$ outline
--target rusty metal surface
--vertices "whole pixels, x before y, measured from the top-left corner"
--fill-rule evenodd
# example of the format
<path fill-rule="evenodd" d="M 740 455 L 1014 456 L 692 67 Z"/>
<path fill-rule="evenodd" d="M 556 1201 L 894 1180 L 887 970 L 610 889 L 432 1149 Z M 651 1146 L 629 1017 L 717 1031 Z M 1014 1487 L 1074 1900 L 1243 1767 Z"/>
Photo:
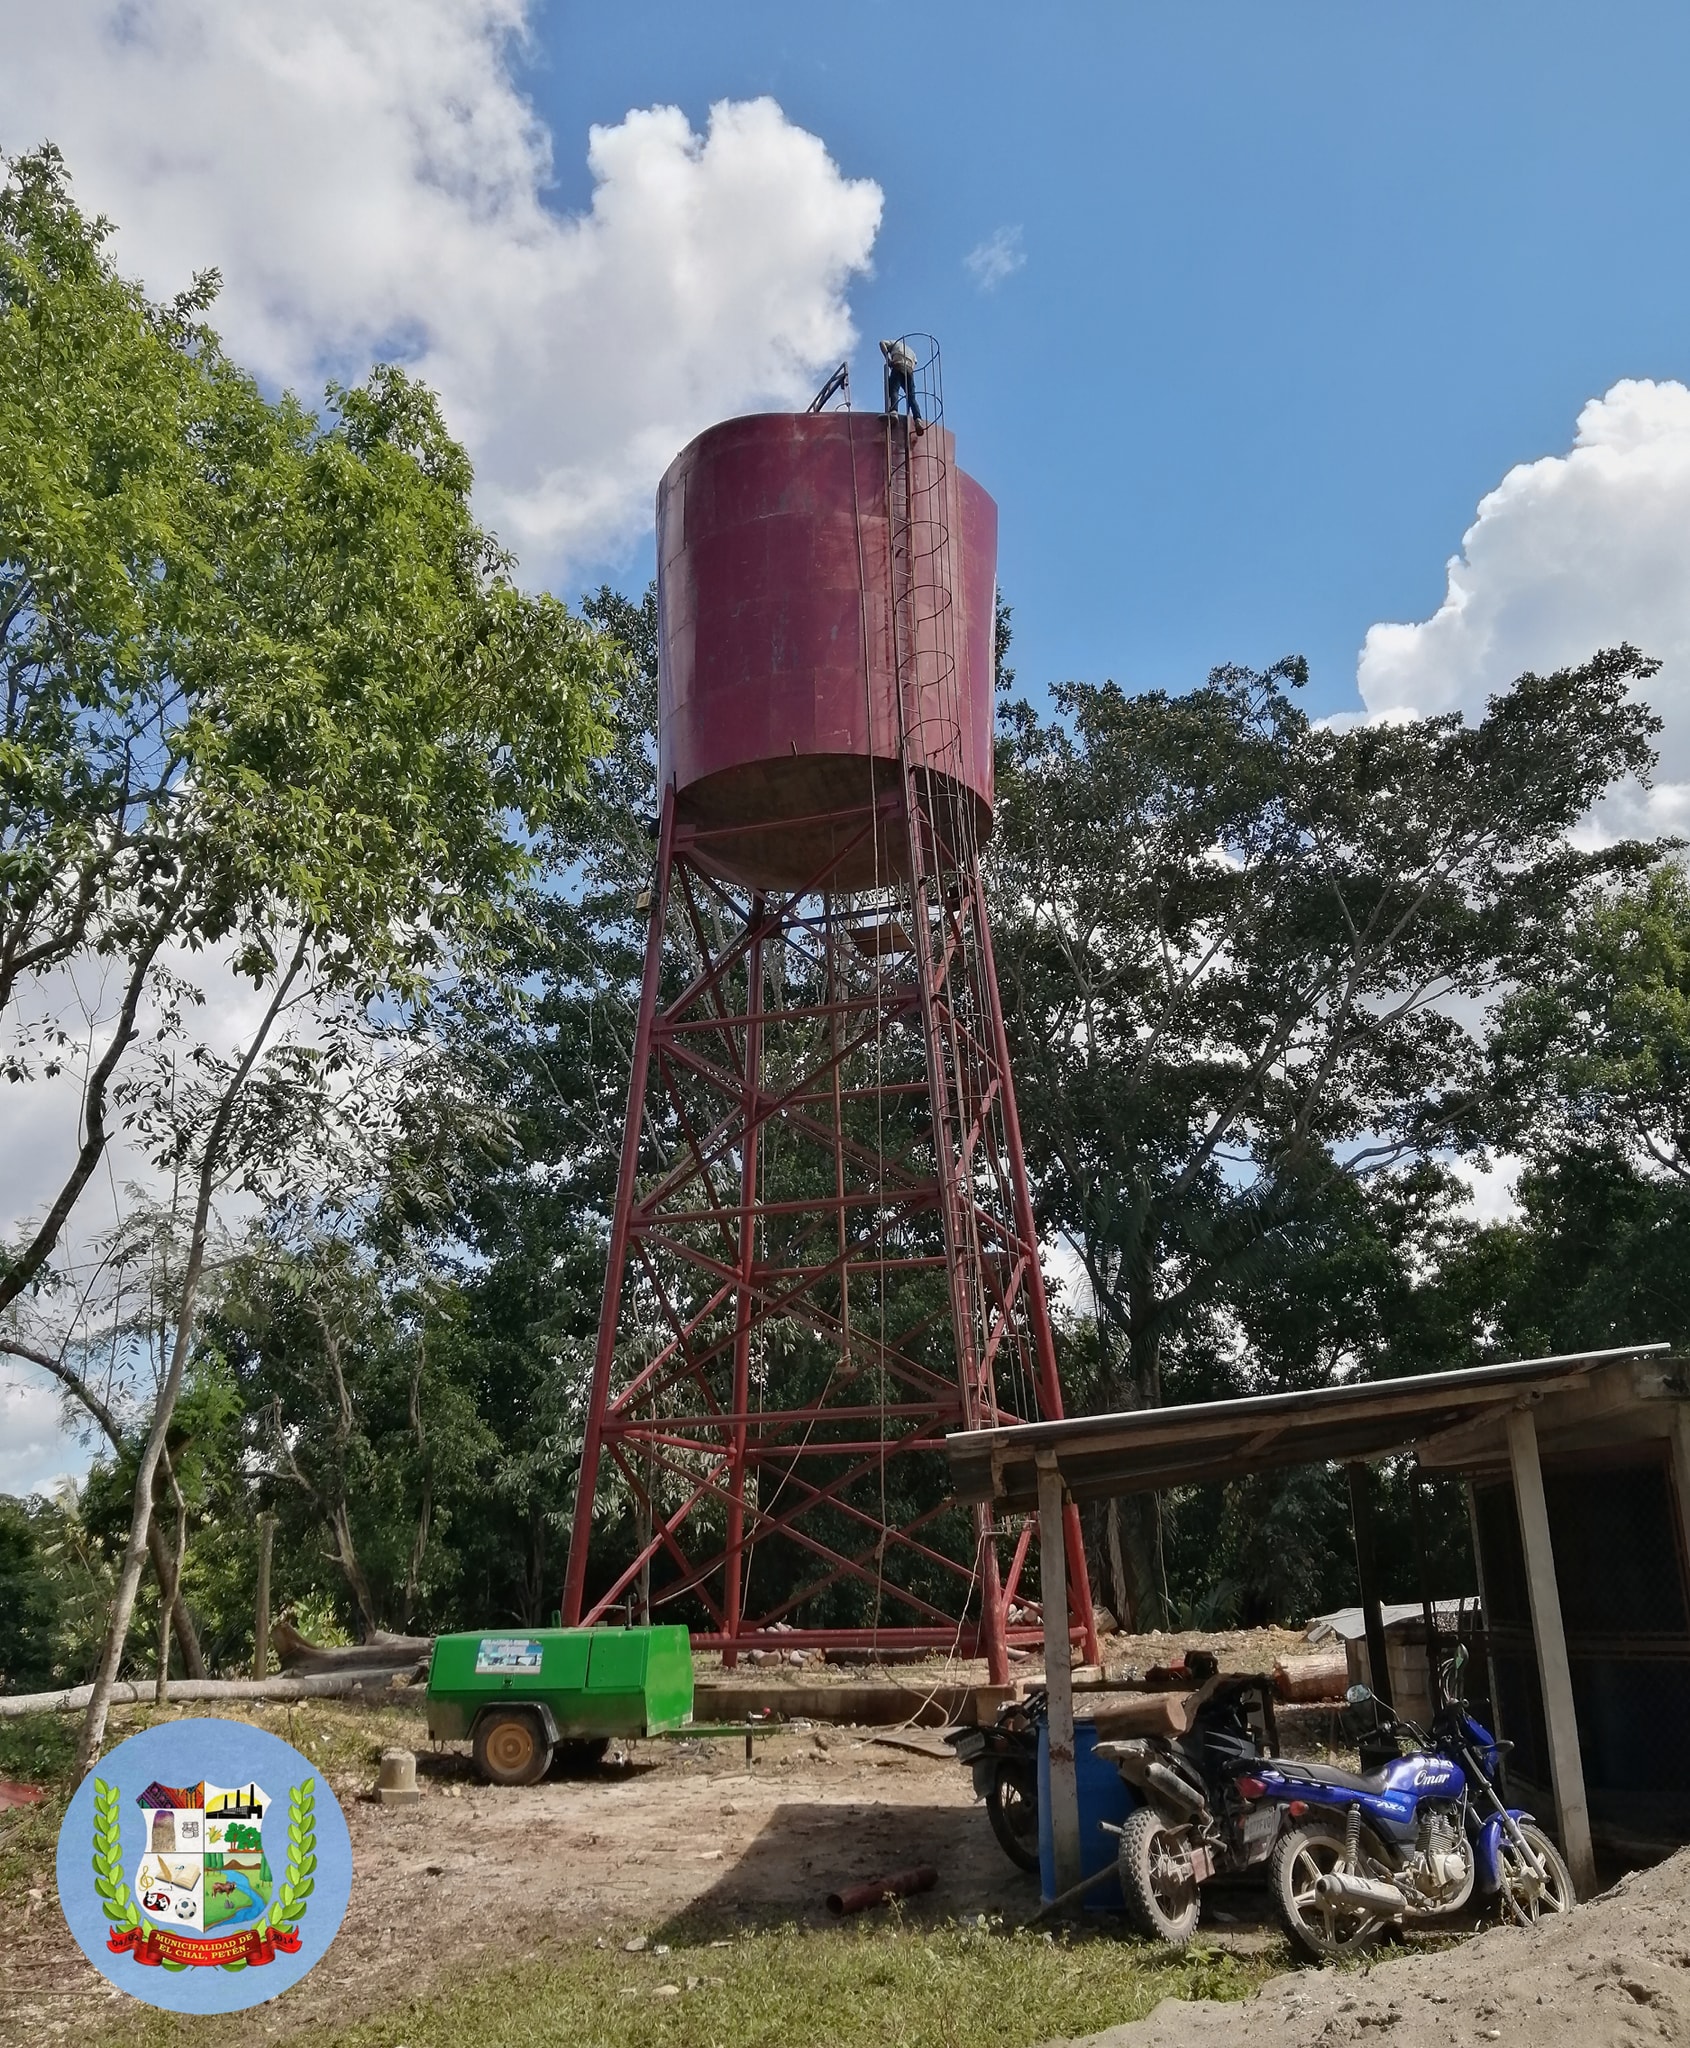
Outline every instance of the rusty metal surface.
<path fill-rule="evenodd" d="M 947 529 L 948 623 L 923 655 L 917 687 L 904 693 L 909 761 L 939 771 L 974 794 L 977 836 L 990 832 L 993 719 L 992 659 L 997 510 L 989 495 L 955 466 L 953 438 L 941 425 L 913 438 L 904 422 L 871 413 L 753 415 L 711 428 L 680 453 L 660 483 L 657 504 L 660 641 L 659 780 L 677 789 L 677 825 L 713 833 L 695 847 L 700 863 L 749 886 L 791 887 L 825 861 L 841 828 L 831 814 L 855 809 L 898 784 L 900 711 L 889 559 L 893 490 L 904 477 Z M 889 831 L 856 855 L 835 886 L 867 886 L 897 868 L 903 834 Z"/>
<path fill-rule="evenodd" d="M 659 495 L 660 816 L 639 1018 L 563 1600 L 566 1622 L 596 1624 L 620 1605 L 685 1621 L 725 1662 L 769 1643 L 947 1648 L 1007 1682 L 1011 1637 L 1043 1635 L 1046 1621 L 1022 1586 L 1033 1530 L 947 1498 L 938 1461 L 942 1435 L 1063 1413 L 990 939 L 979 848 L 991 823 L 994 504 L 955 468 L 930 337 L 919 391 L 926 432 L 884 415 L 764 415 L 705 433 L 672 466 Z M 1071 1635 L 1093 1663 L 1098 1651 L 1077 1511 L 1069 1505 L 1048 1528 L 1067 1553 Z M 608 1501 L 617 1539 L 595 1556 L 595 1502 Z"/>

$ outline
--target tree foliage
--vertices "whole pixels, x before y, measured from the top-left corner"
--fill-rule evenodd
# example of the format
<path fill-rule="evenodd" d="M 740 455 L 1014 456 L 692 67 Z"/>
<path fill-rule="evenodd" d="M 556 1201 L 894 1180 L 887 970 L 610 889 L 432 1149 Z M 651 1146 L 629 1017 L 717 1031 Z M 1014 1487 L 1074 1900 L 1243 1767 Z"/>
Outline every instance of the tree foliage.
<path fill-rule="evenodd" d="M 230 1179 L 272 1197 L 320 1124 L 347 1107 L 345 1073 L 370 1040 L 393 1039 L 455 975 L 498 980 L 514 902 L 540 863 L 539 843 L 574 801 L 619 664 L 607 640 L 555 599 L 518 590 L 509 558 L 473 519 L 470 466 L 429 392 L 392 367 L 329 394 L 323 414 L 266 393 L 224 353 L 207 320 L 215 278 L 163 308 L 118 273 L 107 251 L 111 227 L 78 211 L 58 156 L 49 148 L 11 164 L 0 202 L 0 1014 L 9 1086 L 49 1083 L 76 1050 L 65 1016 L 79 973 L 118 989 L 115 1011 L 90 1017 L 81 1080 L 80 1143 L 59 1192 L 0 1265 L 0 1345 L 85 1391 L 66 1359 L 82 1332 L 17 1334 L 23 1297 L 49 1295 L 54 1253 L 108 1146 L 113 1111 L 186 1193 L 168 1339 L 135 1469 L 131 1521 L 81 1757 L 95 1754 L 149 1543 L 157 1570 L 155 1481 L 178 1493 L 166 1443 L 191 1354 L 216 1197 Z M 204 957 L 260 990 L 255 1017 L 229 1049 L 187 1032 L 186 1006 L 205 995 L 166 954 Z M 366 1062 L 373 1083 L 406 1063 L 375 1053 Z M 133 1051 L 145 1020 L 153 1050 Z"/>
<path fill-rule="evenodd" d="M 1013 1049 L 1041 1216 L 1076 1246 L 1125 1400 L 1161 1399 L 1165 1347 L 1224 1295 L 1272 1266 L 1302 1223 L 1345 1202 L 1339 1182 L 1378 1181 L 1480 1144 L 1484 1048 L 1477 1010 L 1505 984 L 1536 975 L 1559 941 L 1562 905 L 1584 878 L 1635 862 L 1632 848 L 1582 854 L 1567 844 L 1567 831 L 1617 777 L 1647 770 L 1653 718 L 1627 695 L 1651 664 L 1627 648 L 1550 677 L 1525 676 L 1472 727 L 1455 716 L 1397 725 L 1316 728 L 1299 709 L 1300 661 L 1262 673 L 1225 668 L 1184 697 L 1067 683 L 1055 691 L 1055 719 L 1014 706 L 1000 764 L 1001 826 L 994 861 L 1001 973 L 1012 1012 Z"/>
<path fill-rule="evenodd" d="M 0 201 L 0 1025 L 10 1025 L 4 1076 L 25 1087 L 71 1057 L 60 975 L 83 964 L 105 967 L 120 995 L 84 1084 L 83 1140 L 73 1171 L 38 1228 L 0 1271 L 0 1307 L 38 1275 L 105 1146 L 107 1114 L 148 996 L 170 1002 L 160 954 L 215 950 L 260 984 L 303 933 L 317 987 L 406 1001 L 495 941 L 505 903 L 533 866 L 531 836 L 562 815 L 594 744 L 611 667 L 601 638 L 553 598 L 520 592 L 503 551 L 472 519 L 469 466 L 430 393 L 393 368 L 331 395 L 325 415 L 265 393 L 224 354 L 207 322 L 215 277 L 163 308 L 118 273 L 107 252 L 110 224 L 80 214 L 52 150 L 15 162 Z"/>

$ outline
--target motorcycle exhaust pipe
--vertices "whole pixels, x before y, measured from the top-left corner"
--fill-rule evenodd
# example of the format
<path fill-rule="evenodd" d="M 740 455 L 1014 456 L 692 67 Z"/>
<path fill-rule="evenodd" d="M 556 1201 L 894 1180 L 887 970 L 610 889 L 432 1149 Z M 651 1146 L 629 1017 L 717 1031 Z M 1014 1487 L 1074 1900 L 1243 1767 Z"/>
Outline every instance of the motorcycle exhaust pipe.
<path fill-rule="evenodd" d="M 1144 1783 L 1147 1788 L 1153 1788 L 1172 1804 L 1194 1817 L 1205 1811 L 1205 1802 L 1202 1795 L 1184 1781 L 1179 1774 L 1162 1762 L 1153 1760 L 1144 1769 Z"/>
<path fill-rule="evenodd" d="M 1385 1918 L 1398 1918 L 1407 1912 L 1409 1902 L 1398 1887 L 1390 1883 L 1341 1872 L 1330 1872 L 1318 1878 L 1315 1889 L 1321 1898 L 1364 1910 Z"/>

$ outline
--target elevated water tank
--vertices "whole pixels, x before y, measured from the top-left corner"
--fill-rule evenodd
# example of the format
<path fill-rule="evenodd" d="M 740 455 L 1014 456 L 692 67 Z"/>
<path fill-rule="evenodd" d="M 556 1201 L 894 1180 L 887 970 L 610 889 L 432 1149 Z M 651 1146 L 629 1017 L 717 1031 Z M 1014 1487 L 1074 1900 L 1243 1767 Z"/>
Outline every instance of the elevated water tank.
<path fill-rule="evenodd" d="M 677 821 L 699 833 L 690 850 L 700 864 L 744 885 L 771 890 L 800 887 L 863 828 L 862 807 L 897 790 L 901 716 L 908 759 L 944 778 L 977 841 L 991 829 L 996 503 L 955 465 L 953 437 L 939 425 L 920 436 L 882 414 L 754 415 L 709 428 L 675 458 L 657 492 L 660 779 L 675 784 Z M 901 864 L 902 827 L 867 838 L 825 878 L 828 889 L 869 887 Z M 899 707 L 898 649 L 904 658 L 904 703 Z"/>

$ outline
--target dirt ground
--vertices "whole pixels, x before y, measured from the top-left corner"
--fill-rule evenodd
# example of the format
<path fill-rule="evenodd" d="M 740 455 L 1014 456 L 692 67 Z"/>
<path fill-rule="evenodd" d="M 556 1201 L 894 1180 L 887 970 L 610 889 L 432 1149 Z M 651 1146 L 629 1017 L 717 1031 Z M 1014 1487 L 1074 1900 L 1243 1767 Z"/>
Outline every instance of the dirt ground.
<path fill-rule="evenodd" d="M 839 1885 L 928 1861 L 940 1871 L 939 1886 L 910 1909 L 915 1920 L 996 1919 L 1013 1928 L 1038 1910 L 1037 1880 L 1014 1869 L 997 1846 L 967 1775 L 931 1731 L 839 1727 L 801 1720 L 757 1740 L 751 1765 L 737 1736 L 634 1744 L 595 1775 L 516 1790 L 480 1786 L 463 1748 L 431 1750 L 420 1710 L 316 1703 L 245 1710 L 253 1720 L 305 1748 L 334 1787 L 351 1828 L 355 1875 L 351 1904 L 337 1942 L 312 1975 L 309 2004 L 259 2009 L 218 2024 L 219 2041 L 257 2043 L 324 2031 L 390 2010 L 445 1980 L 586 1943 L 610 1946 L 828 1920 L 825 1895 Z M 1533 2048 L 1565 2042 L 1680 2038 L 1690 2006 L 1690 1857 L 1648 1875 L 1537 1944 L 1493 1935 L 1463 1951 L 1388 1963 L 1366 1975 L 1301 1972 L 1270 1986 L 1252 2013 L 1255 2046 L 1360 2038 L 1377 2025 L 1405 2048 L 1455 2039 L 1526 2039 L 1513 2016 L 1531 2007 Z M 57 1909 L 48 1830 L 24 1893 L 0 1900 L 0 2044 L 56 2042 L 124 2026 L 124 2003 L 74 1947 Z M 1225 1946 L 1260 1951 L 1274 1943 L 1259 1886 L 1215 1886 L 1206 1897 L 1205 1936 Z M 1186 2048 L 1240 2022 L 1237 2008 L 1164 2008 L 1146 2028 L 1105 2037 L 1112 2048 Z M 381 1808 L 370 1796 L 380 1749 L 396 1743 L 418 1751 L 422 1802 L 409 1810 Z M 1261 1632 L 1203 1639 L 1229 1668 L 1261 1668 L 1297 1640 Z M 1104 1662 L 1111 1672 L 1170 1660 L 1186 1638 L 1112 1638 Z M 962 1674 L 924 1665 L 886 1675 L 907 1692 Z M 1576 2007 L 1618 2031 L 1582 2033 L 1565 2019 Z M 812 1663 L 792 1677 L 810 1685 L 834 1672 Z M 114 1736 L 139 1725 L 138 1710 L 127 1710 Z M 741 1674 L 766 1691 L 773 1669 Z M 1317 1715 L 1304 1729 L 1311 1746 L 1321 1741 Z"/>
<path fill-rule="evenodd" d="M 801 1720 L 756 1741 L 750 1766 L 739 1737 L 636 1743 L 591 1779 L 552 1778 L 528 1790 L 483 1787 L 473 1776 L 464 1745 L 432 1752 L 420 1710 L 314 1704 L 308 1709 L 222 1706 L 305 1747 L 338 1793 L 351 1833 L 355 1876 L 351 1902 L 336 1944 L 311 1976 L 310 2031 L 377 2013 L 440 1977 L 545 1953 L 549 1944 L 664 1938 L 680 1926 L 738 1928 L 826 1921 L 825 1895 L 837 1886 L 928 1861 L 941 1872 L 938 1887 L 911 1908 L 915 1917 L 999 1916 L 1016 1925 L 1038 1910 L 1037 1880 L 1015 1869 L 997 1846 L 968 1776 L 931 1731 L 835 1727 Z M 0 2044 L 62 2040 L 117 2021 L 122 2001 L 74 1947 L 56 1906 L 51 1853 L 44 1848 L 23 1900 L 0 1914 Z M 1111 1675 L 1172 1660 L 1186 1643 L 1209 1645 L 1229 1669 L 1263 1668 L 1300 1639 L 1279 1631 L 1108 1638 L 1103 1663 Z M 699 1681 L 758 1689 L 861 1683 L 871 1674 L 810 1659 L 800 1670 L 766 1664 L 723 1675 L 715 1658 L 699 1658 Z M 410 1810 L 384 1809 L 369 1798 L 380 1748 L 396 1743 L 416 1749 L 424 1798 Z M 937 1659 L 876 1674 L 915 1702 L 933 1685 L 984 1681 L 984 1667 Z M 258 2041 L 297 2031 L 300 2019 L 263 2008 L 220 2025 L 220 2037 Z M 1260 1914 L 1250 1900 L 1215 1903 L 1221 1937 L 1261 1944 Z M 133 1711 L 118 1716 L 114 1738 L 141 1724 Z M 1013 1676 L 1037 1684 L 1041 1674 L 1029 1659 Z"/>
<path fill-rule="evenodd" d="M 1270 1981 L 1248 2005 L 1166 2001 L 1149 2019 L 1068 2044 L 1066 2048 L 1219 2048 L 1247 2038 L 1253 2048 L 1308 2048 L 1312 2045 L 1378 2040 L 1392 2048 L 1445 2048 L 1449 2043 L 1492 2042 L 1507 2048 L 1638 2048 L 1638 2043 L 1690 2043 L 1690 1852 L 1689 1848 L 1652 1869 L 1632 1873 L 1602 1897 L 1535 1930 L 1493 1927 L 1467 1942 L 1429 1952 L 1396 1954 L 1366 1970 L 1298 1970 Z"/>
<path fill-rule="evenodd" d="M 741 1739 L 640 1743 L 589 1780 L 552 1778 L 528 1790 L 482 1787 L 461 1753 L 428 1754 L 419 1717 L 363 1714 L 366 1749 L 407 1739 L 418 1747 L 422 1802 L 407 1810 L 384 1809 L 366 1797 L 375 1770 L 323 1764 L 351 1828 L 355 1876 L 351 1905 L 332 1950 L 312 1974 L 309 2008 L 251 2013 L 220 2024 L 220 2038 L 258 2040 L 349 2022 L 400 2002 L 439 1977 L 543 1953 L 546 1945 L 645 1936 L 655 1944 L 680 1926 L 738 1928 L 826 1920 L 825 1895 L 839 1884 L 930 1861 L 943 1875 L 918 1910 L 944 1918 L 981 1913 L 1019 1920 L 1037 1908 L 1037 1881 L 1015 1870 L 997 1847 L 966 1775 L 932 1735 L 912 1733 L 887 1742 L 868 1730 L 798 1727 L 758 1741 L 748 1769 Z M 0 1921 L 0 2043 L 65 2040 L 119 2020 L 121 2001 L 75 1947 L 57 1910 L 50 1857 L 43 1858 L 23 1914 Z M 285 1717 L 265 1713 L 265 1724 L 286 1735 Z"/>

